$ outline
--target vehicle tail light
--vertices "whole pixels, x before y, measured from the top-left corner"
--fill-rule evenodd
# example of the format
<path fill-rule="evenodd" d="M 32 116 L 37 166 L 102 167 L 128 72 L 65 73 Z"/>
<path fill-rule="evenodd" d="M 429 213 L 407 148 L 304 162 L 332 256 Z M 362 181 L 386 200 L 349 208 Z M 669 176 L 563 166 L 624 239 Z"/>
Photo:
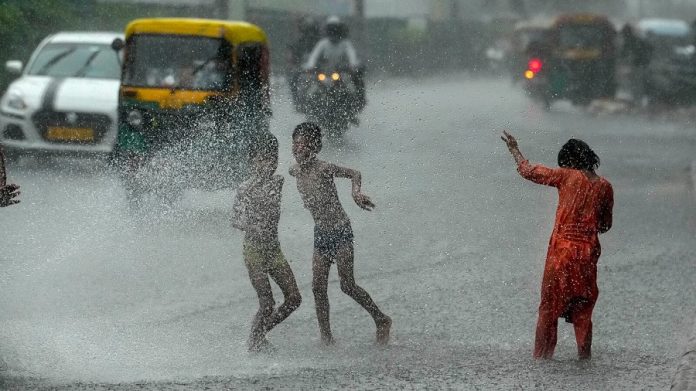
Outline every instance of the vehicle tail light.
<path fill-rule="evenodd" d="M 536 74 L 537 73 L 541 71 L 543 66 L 543 62 L 539 59 L 537 58 L 533 58 L 529 60 L 528 65 L 528 70 Z"/>

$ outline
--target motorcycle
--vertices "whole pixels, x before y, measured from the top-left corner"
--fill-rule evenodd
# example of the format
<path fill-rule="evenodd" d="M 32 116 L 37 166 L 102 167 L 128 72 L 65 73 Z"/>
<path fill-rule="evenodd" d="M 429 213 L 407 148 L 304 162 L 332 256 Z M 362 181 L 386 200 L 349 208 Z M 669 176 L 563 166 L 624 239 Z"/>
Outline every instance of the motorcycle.
<path fill-rule="evenodd" d="M 359 124 L 358 115 L 362 108 L 363 104 L 355 79 L 355 73 L 344 70 L 333 70 L 329 72 L 321 71 L 309 72 L 307 87 L 305 92 L 304 111 L 309 121 L 315 122 L 321 126 L 329 136 L 339 138 L 347 131 L 351 124 L 355 125 Z"/>

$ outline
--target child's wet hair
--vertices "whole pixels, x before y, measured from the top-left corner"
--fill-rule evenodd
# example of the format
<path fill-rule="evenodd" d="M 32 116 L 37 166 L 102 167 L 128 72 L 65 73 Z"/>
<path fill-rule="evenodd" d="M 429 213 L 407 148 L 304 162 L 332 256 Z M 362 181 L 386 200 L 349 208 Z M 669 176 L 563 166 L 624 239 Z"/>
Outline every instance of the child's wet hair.
<path fill-rule="evenodd" d="M 306 139 L 309 143 L 309 147 L 316 153 L 320 152 L 322 148 L 322 136 L 321 129 L 318 124 L 311 122 L 303 122 L 295 127 L 293 131 L 292 137 L 294 141 L 298 137 L 302 137 Z"/>
<path fill-rule="evenodd" d="M 582 170 L 594 170 L 600 166 L 600 160 L 598 156 L 584 141 L 576 139 L 571 139 L 563 145 L 558 155 L 558 165 L 561 167 Z"/>
<path fill-rule="evenodd" d="M 279 144 L 277 139 L 272 133 L 268 132 L 263 132 L 258 138 L 250 150 L 249 156 L 252 160 L 260 157 L 265 159 L 270 158 L 278 160 L 279 150 Z"/>

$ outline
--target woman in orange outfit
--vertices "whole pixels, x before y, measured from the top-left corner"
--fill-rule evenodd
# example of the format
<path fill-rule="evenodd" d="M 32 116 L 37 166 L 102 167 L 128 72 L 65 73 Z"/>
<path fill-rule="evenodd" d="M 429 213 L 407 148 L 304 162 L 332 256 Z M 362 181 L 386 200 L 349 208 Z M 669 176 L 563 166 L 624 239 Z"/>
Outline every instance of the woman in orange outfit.
<path fill-rule="evenodd" d="M 559 199 L 554 228 L 549 244 L 542 284 L 534 353 L 535 358 L 552 358 L 556 344 L 558 319 L 563 318 L 574 325 L 579 358 L 587 360 L 591 357 L 592 327 L 591 314 L 599 293 L 596 280 L 598 259 L 602 250 L 597 235 L 608 231 L 612 224 L 613 190 L 610 182 L 594 173 L 601 161 L 587 144 L 579 140 L 571 139 L 563 146 L 558 156 L 558 168 L 551 168 L 540 165 L 531 165 L 521 153 L 514 137 L 504 131 L 503 139 L 506 143 L 518 166 L 518 172 L 525 178 L 536 183 L 558 188 Z"/>

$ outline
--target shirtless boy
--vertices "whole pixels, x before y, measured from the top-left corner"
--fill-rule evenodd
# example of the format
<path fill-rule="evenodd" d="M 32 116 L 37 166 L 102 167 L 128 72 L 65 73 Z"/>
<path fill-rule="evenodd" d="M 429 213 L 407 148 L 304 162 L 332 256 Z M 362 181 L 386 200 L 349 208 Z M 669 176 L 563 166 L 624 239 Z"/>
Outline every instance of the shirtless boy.
<path fill-rule="evenodd" d="M 392 320 L 380 310 L 366 291 L 356 284 L 354 277 L 354 255 L 353 234 L 349 219 L 340 202 L 334 182 L 335 177 L 352 179 L 352 198 L 360 208 L 370 211 L 375 206 L 367 196 L 361 193 L 361 175 L 358 171 L 342 167 L 320 160 L 316 156 L 321 150 L 321 129 L 314 123 L 305 122 L 294 128 L 292 152 L 297 162 L 290 170 L 290 174 L 296 178 L 297 186 L 305 207 L 310 211 L 315 224 L 314 233 L 313 278 L 312 285 L 322 343 L 328 345 L 333 343 L 329 319 L 329 304 L 327 292 L 328 276 L 332 262 L 336 262 L 342 291 L 363 307 L 372 317 L 376 325 L 376 335 L 377 343 L 384 344 L 388 342 Z"/>
<path fill-rule="evenodd" d="M 258 351 L 270 347 L 265 337 L 266 333 L 287 318 L 301 304 L 301 296 L 291 268 L 281 252 L 278 236 L 278 228 L 283 177 L 279 175 L 274 175 L 278 164 L 278 141 L 272 134 L 268 133 L 260 139 L 251 154 L 252 167 L 253 171 L 252 176 L 239 187 L 234 206 L 233 226 L 245 232 L 244 243 L 244 258 L 251 282 L 257 293 L 260 307 L 254 319 L 248 343 L 249 351 Z M 269 276 L 273 279 L 280 288 L 284 296 L 284 303 L 274 311 L 275 304 Z"/>

